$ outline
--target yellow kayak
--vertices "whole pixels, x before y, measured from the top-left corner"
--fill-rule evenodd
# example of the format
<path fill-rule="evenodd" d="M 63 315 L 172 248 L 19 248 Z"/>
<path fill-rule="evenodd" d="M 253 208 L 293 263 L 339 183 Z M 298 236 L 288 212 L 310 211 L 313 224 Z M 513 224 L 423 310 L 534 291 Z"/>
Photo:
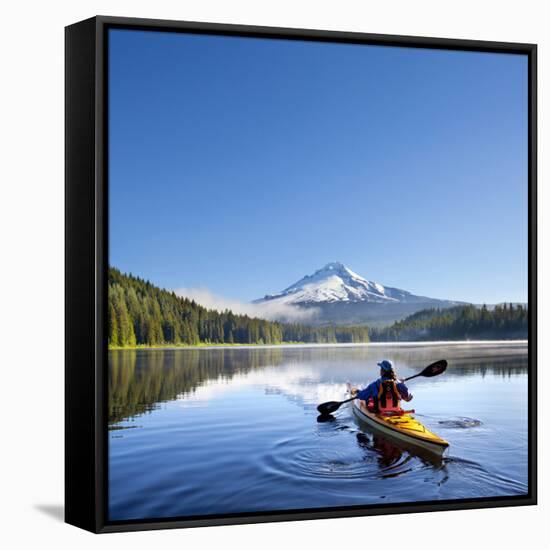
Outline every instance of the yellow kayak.
<path fill-rule="evenodd" d="M 353 413 L 368 425 L 373 428 L 395 439 L 409 443 L 436 453 L 441 454 L 448 448 L 449 444 L 448 442 L 429 430 L 410 413 L 406 413 L 401 415 L 389 416 L 377 414 L 369 411 L 364 402 L 357 399 L 351 402 Z M 348 391 L 352 397 L 357 393 L 358 389 L 348 384 Z"/>

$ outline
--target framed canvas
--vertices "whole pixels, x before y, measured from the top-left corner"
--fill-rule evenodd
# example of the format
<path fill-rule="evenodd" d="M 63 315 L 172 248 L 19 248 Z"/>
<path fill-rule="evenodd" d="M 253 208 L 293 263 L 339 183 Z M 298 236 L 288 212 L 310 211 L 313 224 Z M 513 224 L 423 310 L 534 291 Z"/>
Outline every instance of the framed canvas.
<path fill-rule="evenodd" d="M 66 27 L 66 522 L 94 532 L 105 532 L 536 504 L 536 45 L 120 18 L 100 16 Z"/>

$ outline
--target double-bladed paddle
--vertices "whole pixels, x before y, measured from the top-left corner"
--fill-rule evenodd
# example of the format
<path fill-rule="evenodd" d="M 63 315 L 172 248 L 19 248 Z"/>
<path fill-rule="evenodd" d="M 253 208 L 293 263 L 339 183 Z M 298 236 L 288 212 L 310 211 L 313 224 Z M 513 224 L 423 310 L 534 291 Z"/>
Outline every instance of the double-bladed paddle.
<path fill-rule="evenodd" d="M 433 363 L 424 368 L 421 372 L 405 379 L 402 381 L 407 381 L 420 376 L 427 377 L 433 377 L 443 373 L 447 367 L 447 360 L 440 360 Z M 316 408 L 321 415 L 328 415 L 339 409 L 341 405 L 358 398 L 355 396 L 343 401 L 331 401 L 321 404 Z"/>

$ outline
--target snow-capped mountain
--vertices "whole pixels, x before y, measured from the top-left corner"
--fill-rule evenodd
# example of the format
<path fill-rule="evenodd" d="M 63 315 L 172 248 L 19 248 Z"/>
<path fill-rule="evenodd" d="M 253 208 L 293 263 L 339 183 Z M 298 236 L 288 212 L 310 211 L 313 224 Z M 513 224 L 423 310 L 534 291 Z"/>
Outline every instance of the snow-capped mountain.
<path fill-rule="evenodd" d="M 389 322 L 428 307 L 451 307 L 459 302 L 442 300 L 415 295 L 407 291 L 367 280 L 339 262 L 331 262 L 311 275 L 307 275 L 278 294 L 265 296 L 254 303 L 277 303 L 305 308 L 317 308 L 319 312 L 317 322 L 326 323 L 345 324 L 371 322 Z"/>
<path fill-rule="evenodd" d="M 416 296 L 407 291 L 391 287 L 387 287 L 379 283 L 367 280 L 339 262 L 331 262 L 311 275 L 307 275 L 278 294 L 274 295 L 267 295 L 259 301 L 278 300 L 291 304 L 309 304 L 343 302 L 364 302 L 389 303 L 417 301 L 420 297 L 423 301 L 430 298 Z"/>

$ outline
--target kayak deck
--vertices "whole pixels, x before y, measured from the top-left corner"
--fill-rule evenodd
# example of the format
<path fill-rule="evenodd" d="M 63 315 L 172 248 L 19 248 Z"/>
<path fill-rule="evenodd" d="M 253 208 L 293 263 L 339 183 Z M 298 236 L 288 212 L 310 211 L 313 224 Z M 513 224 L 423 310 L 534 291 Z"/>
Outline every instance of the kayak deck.
<path fill-rule="evenodd" d="M 353 413 L 368 425 L 398 440 L 413 444 L 441 455 L 448 448 L 449 444 L 447 441 L 429 430 L 410 413 L 406 413 L 401 415 L 389 416 L 379 414 L 369 411 L 363 401 L 355 400 L 351 402 Z M 353 397 L 358 390 L 348 384 L 348 390 Z"/>

